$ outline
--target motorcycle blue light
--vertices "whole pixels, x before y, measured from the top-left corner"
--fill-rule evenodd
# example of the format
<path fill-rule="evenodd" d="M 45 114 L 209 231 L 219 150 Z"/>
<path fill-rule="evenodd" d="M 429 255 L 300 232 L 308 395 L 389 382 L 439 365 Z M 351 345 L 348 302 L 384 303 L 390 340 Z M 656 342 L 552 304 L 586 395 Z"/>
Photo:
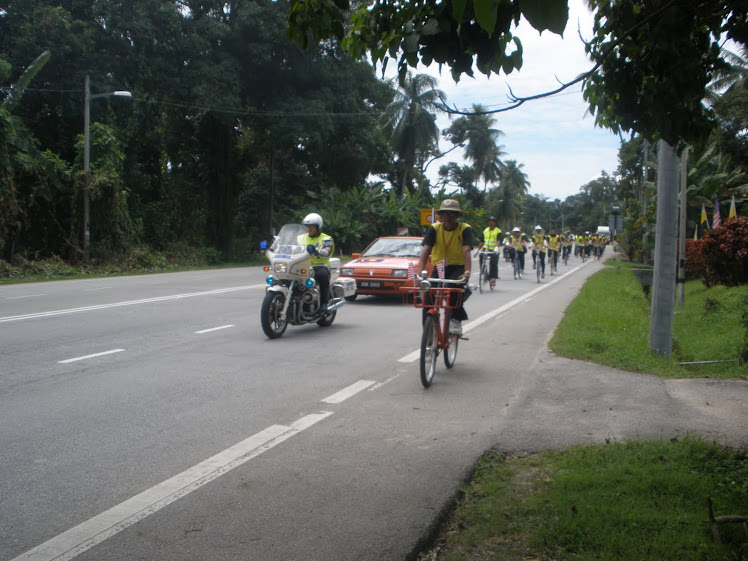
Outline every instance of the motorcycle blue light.
<path fill-rule="evenodd" d="M 311 288 L 315 286 L 316 284 L 316 283 L 315 279 L 311 278 L 310 278 L 305 281 L 305 285 L 307 288 Z"/>
<path fill-rule="evenodd" d="M 266 279 L 266 283 L 270 286 L 272 286 L 274 283 L 274 279 L 272 275 L 269 275 Z"/>

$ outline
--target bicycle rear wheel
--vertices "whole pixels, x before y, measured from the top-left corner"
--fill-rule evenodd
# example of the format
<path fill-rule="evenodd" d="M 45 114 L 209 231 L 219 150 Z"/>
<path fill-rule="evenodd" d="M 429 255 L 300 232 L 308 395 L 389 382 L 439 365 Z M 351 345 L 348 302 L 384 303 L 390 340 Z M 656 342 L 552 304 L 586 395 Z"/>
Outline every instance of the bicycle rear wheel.
<path fill-rule="evenodd" d="M 438 354 L 437 343 L 437 330 L 434 318 L 430 314 L 426 316 L 423 325 L 423 330 L 420 355 L 420 370 L 421 382 L 426 389 L 431 385 L 435 372 Z"/>

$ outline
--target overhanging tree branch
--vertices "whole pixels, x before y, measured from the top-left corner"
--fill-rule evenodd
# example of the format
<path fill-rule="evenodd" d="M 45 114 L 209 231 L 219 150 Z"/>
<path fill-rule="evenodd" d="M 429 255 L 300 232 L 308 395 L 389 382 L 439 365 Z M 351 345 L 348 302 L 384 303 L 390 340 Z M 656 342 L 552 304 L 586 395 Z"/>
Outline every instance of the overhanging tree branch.
<path fill-rule="evenodd" d="M 450 114 L 461 115 L 482 115 L 499 113 L 513 110 L 527 102 L 554 96 L 592 76 L 602 65 L 605 60 L 623 41 L 640 28 L 645 25 L 675 4 L 678 0 L 670 0 L 643 19 L 628 30 L 605 50 L 597 63 L 589 70 L 581 74 L 569 82 L 562 82 L 557 78 L 561 85 L 556 89 L 534 95 L 523 97 L 515 96 L 510 86 L 508 97 L 511 104 L 503 108 L 479 112 L 458 110 L 455 106 L 448 106 L 446 100 L 440 96 L 441 105 L 440 109 Z M 585 45 L 591 44 L 581 39 Z"/>

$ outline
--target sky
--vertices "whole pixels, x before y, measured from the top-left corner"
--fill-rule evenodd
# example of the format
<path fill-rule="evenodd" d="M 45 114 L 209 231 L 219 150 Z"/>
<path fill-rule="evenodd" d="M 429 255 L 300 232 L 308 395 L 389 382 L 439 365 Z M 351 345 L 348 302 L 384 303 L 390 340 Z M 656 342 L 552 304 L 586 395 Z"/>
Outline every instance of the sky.
<path fill-rule="evenodd" d="M 603 170 L 613 175 L 618 165 L 617 157 L 620 138 L 608 130 L 596 127 L 581 92 L 581 83 L 554 97 L 528 102 L 516 109 L 494 115 L 496 119 L 495 127 L 505 133 L 499 140 L 507 154 L 502 159 L 521 163 L 530 183 L 530 194 L 543 195 L 552 200 L 576 194 L 583 185 L 600 176 Z M 439 81 L 438 88 L 445 92 L 450 106 L 470 111 L 472 104 L 479 103 L 491 110 L 507 106 L 508 85 L 517 96 L 528 96 L 556 89 L 559 85 L 558 81 L 569 82 L 593 66 L 587 58 L 578 32 L 588 39 L 592 34 L 593 17 L 583 0 L 569 0 L 569 19 L 563 38 L 547 31 L 541 35 L 523 19 L 515 33 L 522 41 L 524 52 L 522 69 L 509 75 L 493 75 L 489 78 L 476 71 L 474 79 L 464 75 L 457 84 L 445 66 L 440 74 L 437 65 L 420 68 L 415 72 L 433 74 Z M 427 171 L 432 183 L 436 181 L 439 166 L 454 160 L 464 164 L 457 150 L 431 164 Z M 451 123 L 447 116 L 440 116 L 436 122 L 442 131 Z M 444 152 L 453 146 L 442 138 L 439 146 Z"/>

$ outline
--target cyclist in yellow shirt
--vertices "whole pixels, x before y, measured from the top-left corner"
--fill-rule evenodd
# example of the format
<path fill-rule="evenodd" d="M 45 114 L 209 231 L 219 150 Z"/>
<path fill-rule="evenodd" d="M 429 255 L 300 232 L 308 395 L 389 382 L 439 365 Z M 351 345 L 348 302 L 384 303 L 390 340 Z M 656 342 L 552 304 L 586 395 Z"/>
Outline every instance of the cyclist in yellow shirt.
<path fill-rule="evenodd" d="M 539 224 L 534 228 L 534 233 L 532 237 L 533 245 L 533 255 L 537 255 L 537 267 L 541 268 L 541 278 L 544 278 L 545 266 L 545 259 L 547 247 L 546 238 L 543 229 Z"/>
<path fill-rule="evenodd" d="M 434 224 L 428 228 L 422 242 L 422 249 L 418 265 L 418 272 L 423 271 L 430 255 L 435 266 L 431 277 L 438 277 L 438 268 L 444 263 L 444 278 L 449 279 L 466 281 L 470 278 L 472 261 L 471 257 L 473 241 L 473 233 L 469 224 L 458 222 L 458 218 L 464 214 L 457 199 L 445 199 L 437 212 L 441 221 Z M 469 319 L 463 305 L 470 295 L 470 289 L 466 288 L 462 300 L 462 305 L 452 310 L 449 325 L 449 334 L 462 335 L 461 321 Z M 454 306 L 456 296 L 450 300 Z M 426 312 L 424 308 L 424 318 Z"/>
<path fill-rule="evenodd" d="M 557 265 L 560 246 L 561 248 L 562 237 L 556 233 L 556 229 L 552 229 L 550 234 L 547 238 L 548 250 L 548 258 L 551 276 L 556 271 L 557 273 Z"/>
<path fill-rule="evenodd" d="M 488 252 L 488 256 L 490 260 L 489 265 L 489 280 L 492 286 L 495 286 L 495 280 L 499 278 L 498 265 L 498 247 L 501 242 L 501 237 L 502 231 L 497 226 L 497 219 L 492 216 L 488 219 L 488 227 L 483 232 L 483 240 L 479 242 L 478 249 L 480 251 L 485 247 Z M 479 261 L 481 266 L 486 255 L 483 251 L 479 255 Z"/>

